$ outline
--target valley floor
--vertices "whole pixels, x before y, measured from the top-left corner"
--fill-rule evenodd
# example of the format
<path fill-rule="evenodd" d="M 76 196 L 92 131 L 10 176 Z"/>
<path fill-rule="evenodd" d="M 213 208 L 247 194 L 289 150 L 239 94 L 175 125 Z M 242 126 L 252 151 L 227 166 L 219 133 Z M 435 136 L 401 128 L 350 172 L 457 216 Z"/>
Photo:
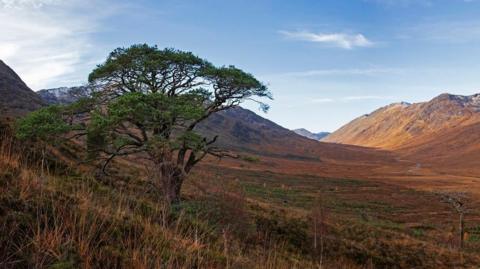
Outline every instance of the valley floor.
<path fill-rule="evenodd" d="M 309 174 L 288 174 L 269 171 L 251 170 L 213 166 L 205 166 L 202 170 L 205 175 L 197 178 L 217 179 L 221 181 L 237 182 L 241 186 L 250 202 L 262 208 L 278 212 L 290 218 L 306 221 L 306 226 L 312 225 L 312 215 L 321 208 L 327 225 L 324 236 L 328 242 L 324 255 L 331 257 L 345 255 L 361 264 L 366 264 L 370 262 L 380 268 L 388 267 L 401 268 L 432 268 L 471 267 L 480 264 L 480 217 L 477 178 L 447 176 L 441 177 L 401 176 L 386 178 L 375 177 L 369 178 L 336 178 L 316 176 Z M 459 239 L 458 224 L 458 214 L 444 201 L 439 193 L 446 191 L 466 191 L 470 199 L 469 210 L 466 216 L 466 242 L 463 252 L 458 252 Z M 212 176 L 204 176 L 213 172 Z"/>

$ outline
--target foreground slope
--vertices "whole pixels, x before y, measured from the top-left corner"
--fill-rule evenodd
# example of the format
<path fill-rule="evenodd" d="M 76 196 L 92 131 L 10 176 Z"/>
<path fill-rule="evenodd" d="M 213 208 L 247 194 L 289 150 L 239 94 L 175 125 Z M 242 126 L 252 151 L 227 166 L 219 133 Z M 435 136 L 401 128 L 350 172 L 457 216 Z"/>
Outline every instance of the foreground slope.
<path fill-rule="evenodd" d="M 26 143 L 17 143 L 13 137 L 3 135 L 0 141 L 0 228 L 0 268 L 7 268 L 353 268 L 470 268 L 479 263 L 478 242 L 468 242 L 463 252 L 454 249 L 457 244 L 445 232 L 451 225 L 448 208 L 433 193 L 421 192 L 375 181 L 338 179 L 304 175 L 289 175 L 271 172 L 207 167 L 195 171 L 186 182 L 181 203 L 171 207 L 163 203 L 161 194 L 153 190 L 147 180 L 123 166 L 116 167 L 125 173 L 101 180 L 94 178 L 77 167 L 63 168 L 64 164 L 49 158 L 50 173 L 42 169 L 41 160 L 35 159 L 35 154 L 18 154 L 30 150 Z M 478 235 L 473 217 L 477 217 L 478 213 L 469 213 L 467 217 L 467 230 L 473 237 Z M 322 248 L 314 247 L 316 241 L 322 241 Z"/>

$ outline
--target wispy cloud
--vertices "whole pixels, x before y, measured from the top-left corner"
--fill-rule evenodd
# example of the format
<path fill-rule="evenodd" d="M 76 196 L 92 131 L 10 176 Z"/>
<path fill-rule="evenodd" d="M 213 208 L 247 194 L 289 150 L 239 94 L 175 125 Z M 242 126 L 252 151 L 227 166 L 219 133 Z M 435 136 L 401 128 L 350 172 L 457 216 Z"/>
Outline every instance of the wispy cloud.
<path fill-rule="evenodd" d="M 91 35 L 101 29 L 100 20 L 111 14 L 105 10 L 116 10 L 114 3 L 108 9 L 104 7 L 106 1 L 80 0 L 0 0 L 0 58 L 17 71 L 31 88 L 38 89 L 45 87 L 58 86 L 58 82 L 67 84 L 72 83 L 79 83 L 84 80 L 84 72 L 78 72 L 86 67 L 91 68 L 91 60 L 97 57 L 95 48 Z"/>
<path fill-rule="evenodd" d="M 349 50 L 358 47 L 372 47 L 375 43 L 368 39 L 362 34 L 356 34 L 334 33 L 315 33 L 307 31 L 280 31 L 278 32 L 287 38 L 291 39 L 311 42 L 324 44 Z"/>
<path fill-rule="evenodd" d="M 2 6 L 6 8 L 16 8 L 14 9 L 21 8 L 30 7 L 39 8 L 48 5 L 61 3 L 61 0 L 0 0 L 0 6 Z"/>

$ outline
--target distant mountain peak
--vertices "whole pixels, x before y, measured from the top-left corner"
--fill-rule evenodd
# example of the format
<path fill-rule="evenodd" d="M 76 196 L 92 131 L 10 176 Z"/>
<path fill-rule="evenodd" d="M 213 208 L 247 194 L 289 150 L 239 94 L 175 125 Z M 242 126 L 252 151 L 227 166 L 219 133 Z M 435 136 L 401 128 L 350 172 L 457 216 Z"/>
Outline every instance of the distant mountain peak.
<path fill-rule="evenodd" d="M 297 129 L 292 130 L 295 132 L 304 132 L 313 133 L 304 128 L 299 128 Z"/>
<path fill-rule="evenodd" d="M 403 101 L 402 101 L 398 103 L 399 105 L 406 106 L 406 107 L 411 105 L 411 103 Z"/>
<path fill-rule="evenodd" d="M 304 128 L 301 128 L 292 130 L 294 132 L 298 134 L 299 135 L 315 140 L 320 140 L 324 138 L 330 134 L 329 132 L 324 132 L 314 133 Z"/>
<path fill-rule="evenodd" d="M 48 89 L 43 89 L 37 92 L 41 97 L 47 104 L 69 104 L 78 101 L 80 98 L 89 96 L 91 93 L 90 89 L 86 86 L 79 86 L 75 87 L 63 87 Z"/>

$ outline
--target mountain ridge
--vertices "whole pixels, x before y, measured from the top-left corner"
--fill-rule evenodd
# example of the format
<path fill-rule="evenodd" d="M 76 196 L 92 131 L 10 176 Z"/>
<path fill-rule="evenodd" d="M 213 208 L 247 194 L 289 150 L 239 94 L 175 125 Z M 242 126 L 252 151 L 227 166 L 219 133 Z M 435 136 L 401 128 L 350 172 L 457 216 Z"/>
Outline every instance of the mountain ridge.
<path fill-rule="evenodd" d="M 75 87 L 63 87 L 47 89 L 43 89 L 36 92 L 48 105 L 57 104 L 67 104 L 72 103 L 76 101 L 82 97 L 87 97 L 90 93 L 90 89 L 86 86 L 77 86 Z"/>
<path fill-rule="evenodd" d="M 9 118 L 24 115 L 41 107 L 45 104 L 43 101 L 34 91 L 30 89 L 17 73 L 4 62 L 0 59 L 0 118 Z"/>
<path fill-rule="evenodd" d="M 429 101 L 411 104 L 405 103 L 394 103 L 380 108 L 369 114 L 364 115 L 353 120 L 328 136 L 322 141 L 388 149 L 398 149 L 411 142 L 412 138 L 419 139 L 440 132 L 446 129 L 469 125 L 480 121 L 480 94 L 476 94 L 467 96 L 448 94 L 444 93 L 436 97 Z"/>

